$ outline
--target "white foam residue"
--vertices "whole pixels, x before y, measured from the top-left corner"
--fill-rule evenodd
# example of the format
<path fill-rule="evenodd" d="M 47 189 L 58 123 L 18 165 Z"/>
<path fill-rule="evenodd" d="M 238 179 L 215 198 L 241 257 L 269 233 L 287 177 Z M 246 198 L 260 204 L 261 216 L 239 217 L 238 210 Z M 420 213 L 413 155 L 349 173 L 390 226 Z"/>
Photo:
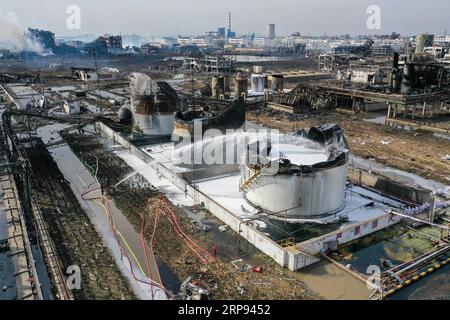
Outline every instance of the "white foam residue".
<path fill-rule="evenodd" d="M 116 155 L 123 159 L 128 165 L 140 174 L 150 183 L 156 188 L 167 196 L 168 199 L 172 201 L 176 205 L 190 206 L 194 205 L 194 201 L 178 188 L 160 175 L 152 166 L 144 162 L 135 156 L 126 151 L 115 151 Z"/>

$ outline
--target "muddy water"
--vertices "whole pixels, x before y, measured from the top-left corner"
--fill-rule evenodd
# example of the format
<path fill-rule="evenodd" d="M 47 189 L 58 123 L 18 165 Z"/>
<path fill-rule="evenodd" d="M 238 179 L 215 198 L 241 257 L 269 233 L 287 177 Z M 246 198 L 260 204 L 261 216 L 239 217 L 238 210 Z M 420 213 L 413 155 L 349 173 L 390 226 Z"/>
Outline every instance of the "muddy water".
<path fill-rule="evenodd" d="M 351 243 L 343 247 L 341 251 L 344 255 L 341 261 L 344 264 L 351 264 L 353 268 L 361 273 L 365 274 L 369 265 L 374 265 L 381 266 L 380 259 L 388 259 L 395 265 L 408 261 L 418 256 L 423 253 L 431 251 L 433 248 L 434 237 L 438 236 L 438 232 L 434 229 L 426 227 L 419 230 L 431 236 L 432 240 L 427 239 L 425 235 L 405 228 L 400 225 L 398 225 L 364 238 L 360 241 Z M 450 299 L 450 268 L 447 266 L 393 295 L 390 299 L 397 300 L 410 299 L 414 300 L 431 299 Z"/>
<path fill-rule="evenodd" d="M 15 270 L 9 255 L 9 251 L 0 253 L 0 300 L 11 300 L 16 299 L 15 280 L 14 274 Z M 2 199 L 0 199 L 0 240 L 4 240 L 8 239 L 7 224 L 6 214 L 5 213 L 2 202 Z"/>
<path fill-rule="evenodd" d="M 356 242 L 353 242 L 343 247 L 342 251 L 344 255 L 343 259 L 346 264 L 350 263 L 355 269 L 362 273 L 366 273 L 368 266 L 373 265 L 380 265 L 380 259 L 388 259 L 394 264 L 402 263 L 431 250 L 434 247 L 432 242 L 420 236 L 415 232 L 406 230 L 400 226 L 395 226 L 385 230 L 364 238 Z M 414 238 L 410 238 L 412 234 L 414 234 Z"/>

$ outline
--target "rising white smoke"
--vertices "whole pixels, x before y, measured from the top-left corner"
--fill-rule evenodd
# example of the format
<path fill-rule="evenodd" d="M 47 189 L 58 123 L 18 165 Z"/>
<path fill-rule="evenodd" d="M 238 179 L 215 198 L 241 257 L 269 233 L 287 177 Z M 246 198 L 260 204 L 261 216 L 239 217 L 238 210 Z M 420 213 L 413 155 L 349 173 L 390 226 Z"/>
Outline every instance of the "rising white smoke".
<path fill-rule="evenodd" d="M 23 50 L 40 53 L 43 51 L 42 45 L 32 37 L 26 29 L 21 26 L 19 19 L 14 12 L 9 11 L 7 12 L 0 8 L 0 48 L 6 49 L 14 51 L 21 51 Z"/>
<path fill-rule="evenodd" d="M 145 74 L 135 72 L 130 75 L 131 85 L 131 91 L 132 95 L 137 96 L 147 94 L 151 94 L 157 91 L 158 90 L 158 86 L 156 82 L 147 75 Z"/>

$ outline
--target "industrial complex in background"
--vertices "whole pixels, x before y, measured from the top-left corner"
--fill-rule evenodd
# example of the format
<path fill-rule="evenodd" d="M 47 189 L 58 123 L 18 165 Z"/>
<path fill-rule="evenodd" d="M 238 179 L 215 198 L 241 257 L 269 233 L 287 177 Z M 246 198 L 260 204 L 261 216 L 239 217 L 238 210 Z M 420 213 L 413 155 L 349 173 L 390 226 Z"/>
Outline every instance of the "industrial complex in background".
<path fill-rule="evenodd" d="M 278 35 L 275 22 L 267 22 L 266 35 L 243 34 L 233 29 L 231 12 L 226 26 L 199 36 L 180 36 L 149 40 L 139 36 L 106 35 L 61 39 L 50 31 L 29 28 L 22 33 L 32 47 L 0 49 L 0 162 L 0 299 L 36 300 L 107 299 L 363 299 L 450 298 L 450 292 L 442 280 L 450 261 L 450 36 L 431 35 L 309 36 L 296 32 L 289 36 Z M 373 282 L 373 266 L 379 269 L 379 282 Z M 70 275 L 79 274 L 79 287 Z"/>

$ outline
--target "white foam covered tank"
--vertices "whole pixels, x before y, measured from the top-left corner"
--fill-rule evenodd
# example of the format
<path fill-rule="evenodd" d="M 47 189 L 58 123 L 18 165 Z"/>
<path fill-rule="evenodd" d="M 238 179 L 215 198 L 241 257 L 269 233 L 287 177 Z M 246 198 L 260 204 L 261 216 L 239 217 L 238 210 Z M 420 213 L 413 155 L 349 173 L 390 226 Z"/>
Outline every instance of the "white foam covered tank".
<path fill-rule="evenodd" d="M 343 206 L 345 199 L 345 192 L 347 165 L 341 166 L 307 174 L 285 174 L 270 176 L 263 176 L 253 183 L 251 188 L 246 194 L 246 199 L 254 205 L 272 213 L 279 213 L 283 212 L 282 217 L 286 217 L 293 219 L 311 218 L 329 215 L 339 210 Z"/>
<path fill-rule="evenodd" d="M 255 208 L 269 214 L 269 217 L 294 220 L 299 219 L 314 219 L 333 214 L 342 209 L 345 203 L 347 170 L 349 157 L 348 144 L 342 130 L 337 125 L 325 125 L 319 128 L 313 128 L 290 135 L 280 135 L 280 142 L 261 150 L 258 142 L 256 150 L 249 147 L 245 159 L 245 171 L 240 180 L 240 188 L 247 202 Z"/>

